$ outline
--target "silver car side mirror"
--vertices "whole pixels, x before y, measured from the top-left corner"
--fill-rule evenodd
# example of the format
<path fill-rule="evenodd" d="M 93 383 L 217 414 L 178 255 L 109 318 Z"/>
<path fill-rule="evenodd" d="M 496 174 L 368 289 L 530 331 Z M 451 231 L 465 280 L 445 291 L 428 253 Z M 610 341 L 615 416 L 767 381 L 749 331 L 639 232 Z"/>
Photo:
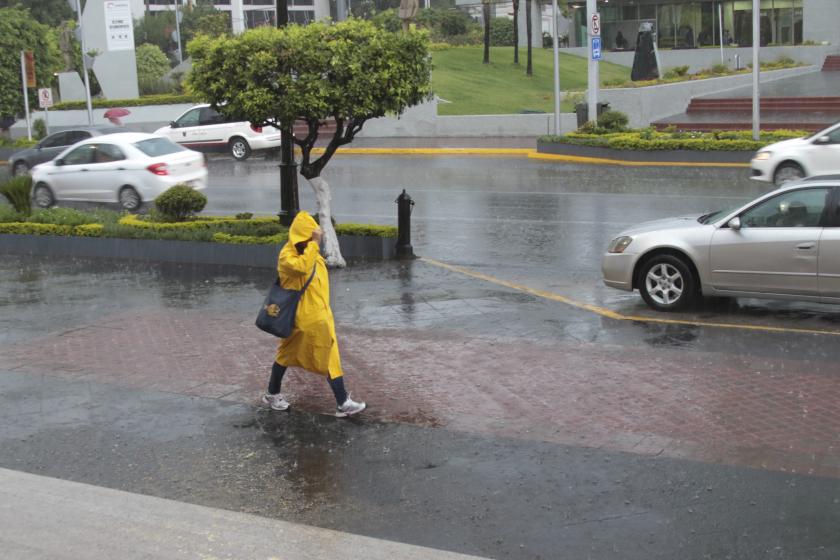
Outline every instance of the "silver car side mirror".
<path fill-rule="evenodd" d="M 730 229 L 738 231 L 742 228 L 740 218 L 736 216 L 736 217 L 732 218 L 727 224 Z"/>

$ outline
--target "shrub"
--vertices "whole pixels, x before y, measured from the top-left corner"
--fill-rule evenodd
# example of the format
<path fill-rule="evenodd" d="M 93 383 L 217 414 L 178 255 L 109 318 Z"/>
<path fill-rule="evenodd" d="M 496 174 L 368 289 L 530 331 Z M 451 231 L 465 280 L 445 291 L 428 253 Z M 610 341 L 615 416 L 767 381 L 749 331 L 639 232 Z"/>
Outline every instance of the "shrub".
<path fill-rule="evenodd" d="M 394 226 L 346 223 L 335 226 L 337 235 L 360 236 L 373 236 L 378 237 L 393 238 L 397 237 L 398 232 L 398 228 Z"/>
<path fill-rule="evenodd" d="M 15 211 L 28 217 L 31 213 L 31 200 L 32 180 L 30 175 L 23 176 L 12 178 L 0 187 L 0 194 L 4 195 L 15 210 Z"/>
<path fill-rule="evenodd" d="M 388 31 L 393 32 L 397 32 L 401 30 L 401 22 L 395 9 L 386 9 L 374 15 L 371 21 L 376 25 L 383 28 Z"/>
<path fill-rule="evenodd" d="M 36 211 L 26 220 L 31 223 L 36 223 L 60 225 L 75 226 L 98 223 L 99 219 L 95 216 L 91 214 L 70 208 L 64 208 L 56 207 L 48 209 Z"/>
<path fill-rule="evenodd" d="M 514 46 L 514 32 L 513 19 L 495 17 L 490 19 L 490 45 L 493 46 L 504 46 L 503 47 Z"/>
<path fill-rule="evenodd" d="M 249 212 L 242 212 L 244 213 L 239 213 L 234 216 L 238 220 L 248 220 L 252 218 L 253 214 Z"/>
<path fill-rule="evenodd" d="M 233 235 L 222 232 L 212 234 L 212 241 L 219 243 L 232 244 L 244 244 L 248 245 L 265 244 L 279 244 L 288 240 L 288 232 L 282 232 L 272 236 L 261 236 Z"/>
<path fill-rule="evenodd" d="M 133 107 L 155 105 L 188 104 L 200 101 L 191 95 L 161 94 L 163 95 L 150 95 L 139 98 L 131 99 L 92 99 L 92 108 Z M 85 109 L 86 105 L 85 101 L 69 101 L 56 104 L 53 110 Z"/>
<path fill-rule="evenodd" d="M 166 216 L 176 221 L 183 221 L 197 213 L 202 211 L 206 205 L 207 199 L 203 194 L 185 185 L 175 185 L 159 196 L 155 200 L 155 206 L 157 210 Z"/>
<path fill-rule="evenodd" d="M 461 10 L 448 10 L 441 15 L 439 21 L 440 32 L 443 36 L 448 37 L 465 34 L 468 30 L 470 22 L 469 16 Z M 492 32 L 492 19 L 491 21 L 491 34 Z"/>
<path fill-rule="evenodd" d="M 719 63 L 714 65 L 709 69 L 709 73 L 716 75 L 725 74 L 730 72 L 729 67 L 725 64 Z"/>
<path fill-rule="evenodd" d="M 629 122 L 627 115 L 619 111 L 609 110 L 601 114 L 598 118 L 598 126 L 610 132 L 617 132 L 625 130 Z"/>
<path fill-rule="evenodd" d="M 46 125 L 43 119 L 38 118 L 34 120 L 33 125 L 33 136 L 35 140 L 40 140 L 47 136 L 47 132 Z"/>
<path fill-rule="evenodd" d="M 26 217 L 11 206 L 4 204 L 0 204 L 0 223 L 17 222 L 24 221 Z"/>

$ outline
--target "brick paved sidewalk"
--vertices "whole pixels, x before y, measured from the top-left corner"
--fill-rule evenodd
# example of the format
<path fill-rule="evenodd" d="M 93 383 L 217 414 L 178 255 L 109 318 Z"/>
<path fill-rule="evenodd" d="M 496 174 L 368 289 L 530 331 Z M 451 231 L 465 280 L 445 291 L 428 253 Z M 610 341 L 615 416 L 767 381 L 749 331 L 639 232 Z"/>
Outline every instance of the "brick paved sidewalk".
<path fill-rule="evenodd" d="M 565 333 L 581 322 L 592 328 L 612 329 L 616 326 L 557 304 L 482 286 L 415 262 L 412 281 L 391 272 L 337 273 L 334 290 L 339 337 L 350 391 L 369 402 L 368 418 L 553 442 L 812 474 L 840 476 L 840 411 L 836 410 L 840 387 L 833 364 L 807 357 L 783 359 L 688 349 L 581 342 Z M 276 341 L 253 328 L 253 311 L 208 303 L 198 309 L 159 304 L 131 310 L 110 310 L 87 322 L 33 339 L 0 346 L 0 369 L 34 373 L 50 372 L 73 378 L 255 404 L 265 386 Z M 328 414 L 334 407 L 331 395 L 322 377 L 292 370 L 283 385 L 295 407 Z M 778 335 L 767 335 L 769 344 L 779 341 Z"/>

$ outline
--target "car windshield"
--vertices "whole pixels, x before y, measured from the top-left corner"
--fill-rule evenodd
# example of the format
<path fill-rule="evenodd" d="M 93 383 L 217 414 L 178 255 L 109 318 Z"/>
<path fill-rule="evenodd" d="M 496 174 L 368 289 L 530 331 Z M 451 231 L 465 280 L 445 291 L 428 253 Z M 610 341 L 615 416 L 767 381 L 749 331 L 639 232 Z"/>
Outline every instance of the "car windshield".
<path fill-rule="evenodd" d="M 166 155 L 186 150 L 186 149 L 166 138 L 149 138 L 151 139 L 144 140 L 134 143 L 134 146 L 147 155 L 151 157 L 154 157 Z"/>

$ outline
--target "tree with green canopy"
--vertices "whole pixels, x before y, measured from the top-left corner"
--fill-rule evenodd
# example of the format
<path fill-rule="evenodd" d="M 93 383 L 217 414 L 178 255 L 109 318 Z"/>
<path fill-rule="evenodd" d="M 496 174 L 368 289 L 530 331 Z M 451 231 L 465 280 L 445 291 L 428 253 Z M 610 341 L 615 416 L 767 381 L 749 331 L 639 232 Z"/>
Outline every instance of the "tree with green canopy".
<path fill-rule="evenodd" d="M 0 8 L 0 116 L 14 116 L 24 113 L 21 76 L 20 52 L 24 50 L 33 50 L 37 87 L 47 87 L 53 82 L 53 73 L 61 67 L 61 61 L 55 34 L 49 27 L 36 21 L 27 9 L 15 8 Z M 30 107 L 37 107 L 37 90 L 29 89 Z"/>
<path fill-rule="evenodd" d="M 193 94 L 205 99 L 226 116 L 249 121 L 256 126 L 292 127 L 299 120 L 306 123 L 308 132 L 303 138 L 293 138 L 301 150 L 300 172 L 314 190 L 318 206 L 319 221 L 324 231 L 325 257 L 329 266 L 345 266 L 332 223 L 330 186 L 321 176 L 322 171 L 340 146 L 350 144 L 368 120 L 388 115 L 397 115 L 429 98 L 431 94 L 431 59 L 428 52 L 428 38 L 424 31 L 389 32 L 367 21 L 350 19 L 336 24 L 320 22 L 304 26 L 292 25 L 279 29 L 268 27 L 253 29 L 241 35 L 212 38 L 200 35 L 188 47 L 194 66 L 187 80 L 187 87 Z M 319 128 L 325 120 L 334 120 L 337 130 L 320 155 L 313 159 L 313 149 L 319 136 Z"/>

